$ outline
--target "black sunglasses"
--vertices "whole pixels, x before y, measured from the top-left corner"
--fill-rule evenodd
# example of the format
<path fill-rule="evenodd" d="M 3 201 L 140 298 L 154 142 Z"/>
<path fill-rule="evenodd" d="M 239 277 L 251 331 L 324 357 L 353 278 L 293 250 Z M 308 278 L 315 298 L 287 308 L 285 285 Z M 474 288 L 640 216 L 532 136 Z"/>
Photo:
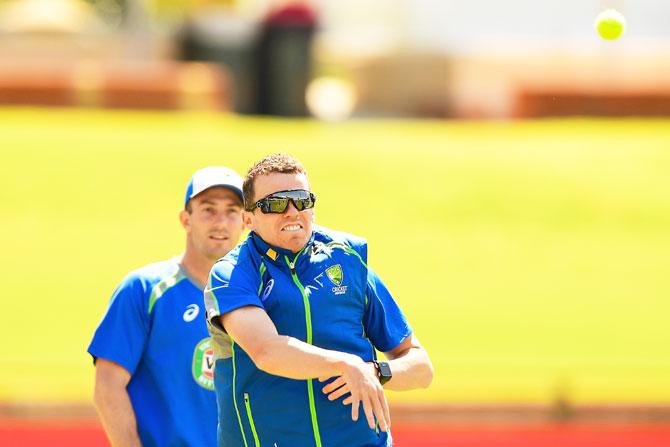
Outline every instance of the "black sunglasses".
<path fill-rule="evenodd" d="M 311 192 L 306 190 L 287 190 L 275 192 L 259 200 L 246 209 L 252 212 L 255 208 L 259 208 L 263 214 L 274 213 L 279 214 L 284 213 L 287 209 L 290 200 L 298 211 L 313 208 L 317 197 Z"/>

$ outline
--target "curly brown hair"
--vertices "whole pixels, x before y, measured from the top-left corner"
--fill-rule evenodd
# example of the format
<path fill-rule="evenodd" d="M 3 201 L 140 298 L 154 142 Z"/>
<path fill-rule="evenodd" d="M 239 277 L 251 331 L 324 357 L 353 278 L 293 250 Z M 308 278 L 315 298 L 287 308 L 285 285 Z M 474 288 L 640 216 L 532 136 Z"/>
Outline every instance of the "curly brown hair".
<path fill-rule="evenodd" d="M 256 178 L 263 175 L 267 175 L 271 173 L 279 173 L 292 174 L 301 173 L 307 176 L 307 171 L 299 161 L 290 155 L 285 153 L 276 153 L 267 156 L 253 165 L 248 171 L 244 179 L 243 186 L 244 207 L 247 211 L 253 202 L 254 192 L 254 182 Z"/>

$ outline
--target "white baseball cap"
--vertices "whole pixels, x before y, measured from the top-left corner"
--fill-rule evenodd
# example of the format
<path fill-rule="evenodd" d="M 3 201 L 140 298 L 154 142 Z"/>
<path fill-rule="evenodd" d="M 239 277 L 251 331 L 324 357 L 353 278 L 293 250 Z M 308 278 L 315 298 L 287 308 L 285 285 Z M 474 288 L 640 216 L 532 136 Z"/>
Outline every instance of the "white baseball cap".
<path fill-rule="evenodd" d="M 185 197 L 184 206 L 186 206 L 191 199 L 206 190 L 213 187 L 224 187 L 229 189 L 237 194 L 243 203 L 243 194 L 242 190 L 243 180 L 235 171 L 226 167 L 218 166 L 212 166 L 203 168 L 195 172 L 191 178 L 188 184 Z"/>

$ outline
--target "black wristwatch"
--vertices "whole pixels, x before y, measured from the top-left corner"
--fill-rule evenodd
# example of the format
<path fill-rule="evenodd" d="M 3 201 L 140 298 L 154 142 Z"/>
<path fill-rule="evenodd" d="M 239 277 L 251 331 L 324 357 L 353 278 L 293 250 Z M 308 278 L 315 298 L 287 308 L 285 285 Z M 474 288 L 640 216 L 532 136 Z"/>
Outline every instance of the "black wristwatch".
<path fill-rule="evenodd" d="M 375 365 L 381 385 L 383 385 L 389 381 L 392 377 L 392 373 L 389 364 L 386 362 L 379 362 L 374 360 L 371 362 Z"/>

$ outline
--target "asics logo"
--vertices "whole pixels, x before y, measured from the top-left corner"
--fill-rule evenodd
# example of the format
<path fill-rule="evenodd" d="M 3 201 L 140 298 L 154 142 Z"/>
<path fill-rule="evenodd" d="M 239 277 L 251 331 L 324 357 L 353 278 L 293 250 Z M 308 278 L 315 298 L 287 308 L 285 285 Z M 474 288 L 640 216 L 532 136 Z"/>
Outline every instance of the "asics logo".
<path fill-rule="evenodd" d="M 273 288 L 274 284 L 274 279 L 270 279 L 267 284 L 262 294 L 261 299 L 263 302 L 267 299 L 271 292 Z"/>
<path fill-rule="evenodd" d="M 189 304 L 191 305 L 187 306 L 186 310 L 183 315 L 183 320 L 186 322 L 190 322 L 194 320 L 197 316 L 199 312 L 199 306 L 196 304 Z"/>

